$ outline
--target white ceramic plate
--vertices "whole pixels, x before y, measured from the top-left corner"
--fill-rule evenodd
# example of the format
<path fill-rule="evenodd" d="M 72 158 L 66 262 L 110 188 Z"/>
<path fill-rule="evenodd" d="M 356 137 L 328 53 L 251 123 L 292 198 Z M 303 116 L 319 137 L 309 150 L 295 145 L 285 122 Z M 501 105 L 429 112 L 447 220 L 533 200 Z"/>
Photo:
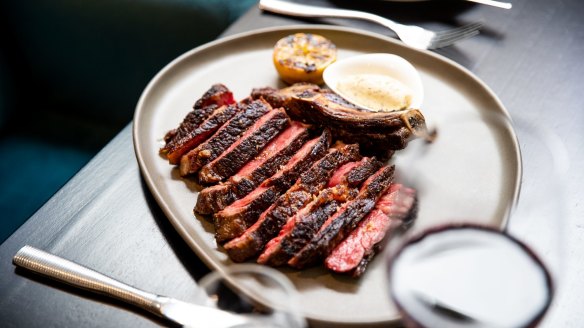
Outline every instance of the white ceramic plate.
<path fill-rule="evenodd" d="M 311 25 L 301 25 L 255 31 L 218 40 L 189 51 L 169 64 L 155 76 L 143 92 L 136 109 L 133 128 L 135 151 L 144 177 L 155 198 L 173 225 L 198 256 L 213 270 L 224 270 L 232 263 L 215 242 L 212 225 L 204 219 L 194 217 L 193 211 L 198 189 L 194 184 L 180 178 L 176 168 L 171 167 L 158 153 L 162 138 L 166 132 L 179 124 L 197 98 L 214 83 L 223 83 L 234 92 L 237 99 L 245 98 L 253 87 L 271 86 L 278 87 L 282 85 L 273 66 L 271 56 L 274 44 L 282 37 L 297 32 L 311 32 L 320 34 L 332 40 L 339 49 L 339 59 L 357 54 L 384 52 L 397 54 L 408 60 L 420 71 L 426 94 L 422 109 L 430 124 L 440 127 L 442 118 L 454 113 L 468 113 L 479 116 L 485 113 L 507 113 L 498 99 L 482 82 L 461 66 L 434 53 L 412 49 L 388 37 L 348 28 Z M 504 227 L 508 211 L 517 198 L 521 173 L 520 155 L 514 131 L 495 129 L 486 124 L 472 129 L 461 136 L 442 130 L 437 142 L 432 145 L 433 152 L 440 156 L 429 156 L 424 165 L 430 168 L 439 168 L 448 176 L 450 196 L 481 201 L 461 204 L 461 213 L 468 213 L 467 219 L 479 212 L 484 219 L 474 218 L 473 222 Z M 330 273 L 320 267 L 302 271 L 282 269 L 300 293 L 302 308 L 313 326 L 329 326 L 350 325 L 362 327 L 399 321 L 399 315 L 387 296 L 383 264 L 379 256 L 373 262 L 364 276 L 357 280 Z M 451 222 L 441 216 L 441 198 L 424 192 L 420 198 L 420 209 L 415 229 Z M 481 158 L 464 152 L 465 147 L 480 147 Z M 470 186 L 466 177 L 480 172 Z"/>

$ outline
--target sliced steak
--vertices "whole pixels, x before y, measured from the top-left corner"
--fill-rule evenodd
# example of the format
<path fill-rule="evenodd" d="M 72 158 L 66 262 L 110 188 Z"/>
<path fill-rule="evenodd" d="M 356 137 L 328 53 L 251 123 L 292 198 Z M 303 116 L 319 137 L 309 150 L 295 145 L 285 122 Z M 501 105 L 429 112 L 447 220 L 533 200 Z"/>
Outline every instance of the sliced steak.
<path fill-rule="evenodd" d="M 392 184 L 389 189 L 377 202 L 373 210 L 360 222 L 356 229 L 351 232 L 348 237 L 337 246 L 326 259 L 324 263 L 327 268 L 335 272 L 351 274 L 354 278 L 360 276 L 365 270 L 368 264 L 379 249 L 385 237 L 390 235 L 395 229 L 406 224 L 415 217 L 416 211 L 416 191 L 399 184 Z"/>
<path fill-rule="evenodd" d="M 378 199 L 382 196 L 389 187 L 393 179 L 394 166 L 387 166 L 380 169 L 373 175 L 365 181 L 356 198 L 343 204 L 334 214 L 324 222 L 318 231 L 305 246 L 288 261 L 289 265 L 296 268 L 303 268 L 314 263 L 328 255 L 357 225 L 373 208 Z"/>
<path fill-rule="evenodd" d="M 357 187 L 383 166 L 383 163 L 377 160 L 376 158 L 364 157 L 358 162 L 350 162 L 345 164 L 335 171 L 328 183 L 327 187 L 332 187 L 341 184 L 346 184 L 351 187 Z"/>
<path fill-rule="evenodd" d="M 217 158 L 203 167 L 200 171 L 198 176 L 201 183 L 208 184 L 212 184 L 226 179 L 234 174 L 253 158 L 274 138 L 289 125 L 290 120 L 283 109 L 277 109 L 269 112 L 252 125 L 243 135 Z"/>
<path fill-rule="evenodd" d="M 316 194 L 323 189 L 334 170 L 340 167 L 345 163 L 359 158 L 357 145 L 336 144 L 325 156 L 313 165 L 298 179 L 294 185 L 260 216 L 256 223 L 245 231 L 243 235 L 231 241 L 224 246 L 231 259 L 237 262 L 242 262 L 258 254 L 269 240 L 275 237 L 290 217 L 311 201 Z M 329 136 L 326 130 L 319 139 L 319 143 L 329 142 Z"/>
<path fill-rule="evenodd" d="M 343 185 L 334 187 L 325 189 L 312 201 L 289 219 L 282 228 L 277 236 L 268 242 L 263 252 L 258 258 L 258 263 L 274 266 L 279 266 L 284 264 L 310 240 L 329 216 L 333 214 L 341 204 L 348 200 L 353 198 L 356 194 L 356 190 Z"/>
<path fill-rule="evenodd" d="M 206 119 L 197 127 L 193 130 L 189 132 L 183 137 L 179 138 L 178 136 L 173 139 L 166 151 L 166 154 L 170 164 L 179 164 L 181 157 L 186 153 L 206 140 L 226 122 L 239 112 L 242 107 L 238 104 L 234 104 L 230 105 L 225 105 L 218 108 Z"/>
<path fill-rule="evenodd" d="M 225 85 L 221 84 L 213 84 L 210 89 L 205 92 L 201 98 L 197 100 L 193 106 L 194 109 L 203 108 L 212 104 L 215 104 L 220 106 L 235 103 L 235 101 L 232 93 Z"/>
<path fill-rule="evenodd" d="M 216 233 L 216 238 L 218 242 L 229 240 L 240 236 L 257 220 L 261 213 L 277 200 L 269 198 L 272 202 L 263 201 L 274 195 L 277 197 L 288 189 L 298 178 L 303 171 L 303 167 L 308 167 L 324 155 L 330 142 L 330 134 L 324 131 L 320 138 L 313 140 L 306 145 L 274 176 L 265 181 L 257 188 L 243 198 L 238 200 L 224 209 L 216 213 L 214 218 Z M 345 152 L 350 152 L 358 153 L 358 149 L 354 149 L 350 151 L 348 147 Z M 273 177 L 277 177 L 279 182 L 275 184 L 271 181 Z"/>
<path fill-rule="evenodd" d="M 350 143 L 357 142 L 364 143 L 364 147 L 382 154 L 385 157 L 394 150 L 403 149 L 412 137 L 428 137 L 424 117 L 418 109 L 412 109 L 389 112 L 372 112 L 356 106 L 348 102 L 338 95 L 329 90 L 321 89 L 317 85 L 307 84 L 298 84 L 279 90 L 270 88 L 256 89 L 252 92 L 252 98 L 263 98 L 274 106 L 284 106 L 291 118 L 312 124 L 331 127 L 334 138 Z"/>
<path fill-rule="evenodd" d="M 245 197 L 236 201 L 229 206 L 215 214 L 213 218 L 215 229 L 215 235 L 217 242 L 221 243 L 239 236 L 250 226 L 254 223 L 263 211 L 276 201 L 278 194 L 273 187 L 260 186 L 251 193 Z"/>
<path fill-rule="evenodd" d="M 289 218 L 299 211 L 314 198 L 312 194 L 295 185 L 266 210 L 262 213 L 257 221 L 240 236 L 226 243 L 224 247 L 229 257 L 236 262 L 243 262 L 255 256 L 261 252 L 268 241 L 275 237 Z"/>
<path fill-rule="evenodd" d="M 168 149 L 172 145 L 169 145 L 173 139 L 177 138 L 181 139 L 197 127 L 211 114 L 213 110 L 221 106 L 235 103 L 232 92 L 227 89 L 223 84 L 215 84 L 210 89 L 205 92 L 201 98 L 197 100 L 193 106 L 193 110 L 187 114 L 178 128 L 171 130 L 165 135 L 164 139 L 166 143 L 165 147 L 161 148 L 161 153 L 166 153 Z"/>
<path fill-rule="evenodd" d="M 261 100 L 256 100 L 244 106 L 242 110 L 221 127 L 214 135 L 205 142 L 190 151 L 181 158 L 180 165 L 180 175 L 184 176 L 195 173 L 203 166 L 215 159 L 231 145 L 238 140 L 239 137 L 262 116 L 268 113 L 272 108 L 269 104 Z"/>
<path fill-rule="evenodd" d="M 275 174 L 280 167 L 288 162 L 291 158 L 303 145 L 309 137 L 309 133 L 308 126 L 298 122 L 292 122 L 290 126 L 269 143 L 256 158 L 249 162 L 225 183 L 223 184 L 204 189 L 199 193 L 195 210 L 199 214 L 211 214 L 221 210 L 236 200 L 241 198 L 248 194 L 261 183 L 266 179 Z"/>
<path fill-rule="evenodd" d="M 214 111 L 221 106 L 215 104 L 211 104 L 205 107 L 194 109 L 187 114 L 183 120 L 178 128 L 169 131 L 164 135 L 165 146 L 160 149 L 160 153 L 166 154 L 176 141 L 173 140 L 179 140 L 185 137 L 190 132 L 197 128 L 206 118 L 210 116 L 213 111 Z"/>

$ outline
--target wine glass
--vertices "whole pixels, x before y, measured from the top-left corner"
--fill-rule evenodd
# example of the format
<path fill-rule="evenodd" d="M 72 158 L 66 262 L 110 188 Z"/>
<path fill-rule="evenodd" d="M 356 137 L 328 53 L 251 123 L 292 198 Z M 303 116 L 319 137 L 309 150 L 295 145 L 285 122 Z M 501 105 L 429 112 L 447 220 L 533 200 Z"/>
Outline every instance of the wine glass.
<path fill-rule="evenodd" d="M 563 145 L 558 137 L 545 126 L 519 119 L 512 121 L 504 114 L 491 113 L 476 115 L 460 114 L 447 115 L 436 123 L 438 131 L 437 145 L 413 141 L 403 154 L 396 154 L 396 166 L 399 181 L 418 190 L 420 210 L 418 220 L 409 232 L 390 240 L 387 253 L 390 296 L 400 311 L 407 327 L 535 327 L 541 321 L 558 291 L 565 254 L 562 249 L 562 228 L 564 220 L 563 199 L 564 174 L 568 161 Z M 514 151 L 519 146 L 522 161 L 514 162 Z M 451 167 L 436 167 L 436 161 Z M 497 159 L 484 154 L 498 154 Z"/>
<path fill-rule="evenodd" d="M 301 314 L 298 302 L 297 293 L 293 285 L 284 274 L 272 268 L 255 264 L 248 263 L 246 264 L 234 264 L 226 267 L 224 271 L 214 271 L 206 275 L 199 281 L 199 285 L 206 295 L 202 298 L 207 300 L 207 305 L 221 309 L 229 312 L 246 315 L 253 319 L 250 323 L 236 327 L 295 328 L 302 328 L 307 326 L 306 322 Z"/>

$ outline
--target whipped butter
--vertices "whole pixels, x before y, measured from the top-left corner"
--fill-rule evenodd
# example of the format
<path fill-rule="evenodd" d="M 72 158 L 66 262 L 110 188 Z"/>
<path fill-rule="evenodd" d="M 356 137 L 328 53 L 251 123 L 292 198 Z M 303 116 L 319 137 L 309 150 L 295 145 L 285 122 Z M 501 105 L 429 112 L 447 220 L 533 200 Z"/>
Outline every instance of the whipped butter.
<path fill-rule="evenodd" d="M 337 83 L 336 87 L 341 94 L 349 101 L 359 106 L 375 111 L 381 111 L 385 112 L 406 109 L 410 107 L 412 100 L 412 90 L 398 80 L 386 75 L 370 74 L 356 74 L 342 77 Z"/>

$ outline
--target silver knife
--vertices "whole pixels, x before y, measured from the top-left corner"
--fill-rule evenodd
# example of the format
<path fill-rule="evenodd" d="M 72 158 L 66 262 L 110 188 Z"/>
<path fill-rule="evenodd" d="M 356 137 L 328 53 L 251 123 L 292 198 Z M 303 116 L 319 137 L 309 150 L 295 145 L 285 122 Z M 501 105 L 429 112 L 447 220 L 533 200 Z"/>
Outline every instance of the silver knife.
<path fill-rule="evenodd" d="M 237 315 L 216 308 L 188 303 L 167 297 L 161 296 L 146 292 L 130 286 L 83 266 L 27 245 L 20 249 L 13 258 L 14 265 L 34 272 L 73 286 L 115 298 L 146 310 L 160 317 L 165 318 L 182 326 L 195 327 L 224 328 L 238 326 L 259 326 L 267 324 L 260 317 L 251 315 Z"/>

